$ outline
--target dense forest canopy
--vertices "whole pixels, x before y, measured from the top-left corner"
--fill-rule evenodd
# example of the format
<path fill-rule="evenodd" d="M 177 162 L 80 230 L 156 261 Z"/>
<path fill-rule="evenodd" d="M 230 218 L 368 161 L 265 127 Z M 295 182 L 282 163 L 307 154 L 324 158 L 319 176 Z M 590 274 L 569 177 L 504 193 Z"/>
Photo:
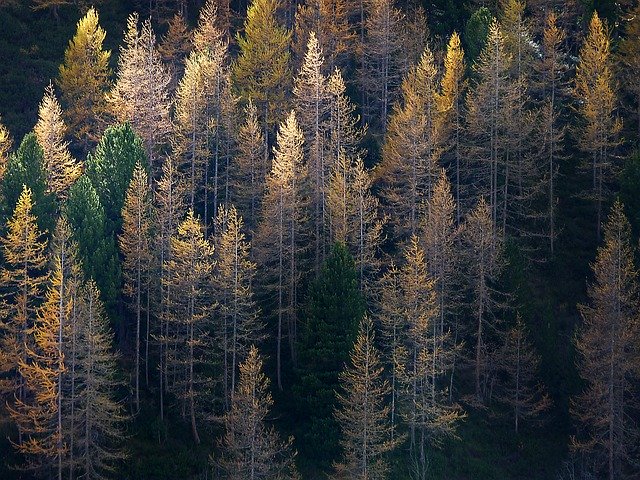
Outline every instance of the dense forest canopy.
<path fill-rule="evenodd" d="M 632 479 L 640 476 L 640 305 L 638 275 L 640 220 L 640 8 L 638 1 L 586 0 L 433 0 L 152 0 L 148 1 L 0 0 L 0 450 L 2 479 L 456 479 Z"/>

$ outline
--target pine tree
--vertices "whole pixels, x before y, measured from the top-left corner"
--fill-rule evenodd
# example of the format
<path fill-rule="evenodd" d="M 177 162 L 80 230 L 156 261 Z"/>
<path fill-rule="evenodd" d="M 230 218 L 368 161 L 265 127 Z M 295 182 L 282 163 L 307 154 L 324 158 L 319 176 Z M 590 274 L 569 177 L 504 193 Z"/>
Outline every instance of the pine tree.
<path fill-rule="evenodd" d="M 2 271 L 3 290 L 2 309 L 2 342 L 0 364 L 3 375 L 3 393 L 14 393 L 17 399 L 24 402 L 26 398 L 26 390 L 25 381 L 18 365 L 27 361 L 27 337 L 29 330 L 36 324 L 36 312 L 43 293 L 43 285 L 46 279 L 43 271 L 46 265 L 45 250 L 47 244 L 37 226 L 37 219 L 34 214 L 31 190 L 25 186 L 17 202 L 13 215 L 7 222 L 7 234 L 1 239 L 3 250 L 4 267 Z"/>
<path fill-rule="evenodd" d="M 487 394 L 488 358 L 491 346 L 490 338 L 495 329 L 496 320 L 495 315 L 499 302 L 498 293 L 495 289 L 495 283 L 503 265 L 500 239 L 494 240 L 493 236 L 495 228 L 492 224 L 491 209 L 482 196 L 475 209 L 471 211 L 466 220 L 462 239 L 463 249 L 465 253 L 465 283 L 469 300 L 470 327 L 474 340 L 474 357 L 472 362 L 474 370 L 474 384 L 476 399 L 481 402 Z"/>
<path fill-rule="evenodd" d="M 518 314 L 516 324 L 505 333 L 504 342 L 498 354 L 497 369 L 502 375 L 499 392 L 497 396 L 498 400 L 506 405 L 512 412 L 516 435 L 519 430 L 520 422 L 525 419 L 534 418 L 549 407 L 551 402 L 543 387 L 536 379 L 539 370 L 540 358 L 535 352 L 527 337 L 527 329 Z"/>
<path fill-rule="evenodd" d="M 46 168 L 48 189 L 54 193 L 58 199 L 65 198 L 69 188 L 82 173 L 81 166 L 71 155 L 68 149 L 68 143 L 64 139 L 66 131 L 66 127 L 62 119 L 62 110 L 56 98 L 52 83 L 45 89 L 45 94 L 39 107 L 39 119 L 34 128 L 34 132 L 44 153 L 44 163 Z"/>
<path fill-rule="evenodd" d="M 13 141 L 11 137 L 10 133 L 6 127 L 2 124 L 0 116 L 0 181 L 4 177 L 7 167 L 9 159 L 9 154 L 11 150 L 13 145 Z"/>
<path fill-rule="evenodd" d="M 273 427 L 267 427 L 266 420 L 274 401 L 269 391 L 269 381 L 262 371 L 263 362 L 256 348 L 252 346 L 245 361 L 240 364 L 240 373 L 238 385 L 232 397 L 231 409 L 223 416 L 225 433 L 221 440 L 222 455 L 219 461 L 214 462 L 222 468 L 225 477 L 234 480 L 253 480 L 264 479 L 293 480 L 298 478 L 294 461 L 296 454 L 292 449 L 293 437 L 283 442 Z"/>
<path fill-rule="evenodd" d="M 149 330 L 151 267 L 151 250 L 150 243 L 152 230 L 150 193 L 148 187 L 148 180 L 146 172 L 138 162 L 134 170 L 132 179 L 127 192 L 122 212 L 123 223 L 122 232 L 119 236 L 119 242 L 120 250 L 123 256 L 123 265 L 124 293 L 130 301 L 130 308 L 135 315 L 135 396 L 136 410 L 140 409 L 139 394 L 140 361 L 141 351 L 141 328 L 143 310 L 147 313 L 146 323 L 145 356 L 145 377 L 148 383 Z M 145 306 L 142 301 L 147 301 Z"/>
<path fill-rule="evenodd" d="M 80 429 L 76 440 L 77 450 L 78 475 L 98 480 L 106 480 L 113 475 L 115 465 L 127 456 L 120 446 L 124 432 L 124 423 L 127 419 L 122 406 L 115 397 L 119 384 L 117 366 L 117 356 L 112 352 L 113 335 L 109 328 L 109 323 L 100 298 L 100 293 L 94 281 L 89 281 L 82 289 L 78 307 L 81 326 L 81 340 L 77 362 L 79 399 L 76 413 Z"/>
<path fill-rule="evenodd" d="M 339 422 L 342 434 L 340 442 L 343 450 L 343 460 L 336 465 L 336 478 L 357 479 L 384 478 L 388 467 L 382 456 L 393 450 L 397 443 L 391 440 L 390 406 L 386 403 L 391 388 L 383 376 L 383 368 L 380 361 L 380 355 L 375 345 L 375 334 L 373 323 L 366 315 L 360 322 L 358 335 L 351 353 L 349 364 L 340 375 L 341 391 L 337 395 L 340 406 L 334 414 Z"/>
<path fill-rule="evenodd" d="M 107 96 L 112 113 L 119 122 L 129 122 L 134 130 L 142 140 L 151 171 L 150 178 L 154 177 L 155 160 L 161 152 L 161 148 L 167 141 L 172 128 L 170 116 L 168 87 L 171 81 L 170 75 L 162 61 L 157 49 L 155 36 L 149 19 L 143 22 L 141 29 L 138 29 L 138 16 L 135 12 L 128 17 L 124 40 L 125 45 L 120 51 L 116 83 Z"/>
<path fill-rule="evenodd" d="M 268 157 L 266 153 L 264 137 L 258 119 L 256 105 L 250 100 L 245 109 L 245 120 L 238 130 L 236 141 L 237 149 L 233 167 L 230 172 L 231 192 L 230 200 L 234 203 L 245 220 L 248 232 L 253 236 L 256 230 L 265 192 L 265 185 L 269 169 Z"/>
<path fill-rule="evenodd" d="M 580 375 L 586 382 L 585 390 L 573 400 L 572 413 L 581 426 L 581 435 L 573 440 L 574 446 L 586 449 L 597 456 L 600 469 L 598 473 L 611 480 L 615 478 L 629 478 L 634 469 L 632 457 L 638 433 L 636 425 L 628 420 L 632 399 L 631 387 L 640 377 L 637 361 L 640 324 L 638 320 L 637 275 L 633 262 L 634 256 L 629 225 L 620 202 L 615 202 L 604 230 L 604 244 L 599 248 L 595 262 L 592 266 L 595 279 L 588 289 L 589 305 L 579 305 L 584 324 L 578 330 L 575 341 L 578 354 L 578 367 Z"/>
<path fill-rule="evenodd" d="M 64 107 L 64 118 L 75 145 L 79 146 L 85 154 L 97 143 L 106 125 L 106 118 L 107 106 L 105 94 L 109 86 L 109 79 L 111 75 L 109 64 L 111 52 L 102 48 L 106 33 L 99 25 L 99 19 L 97 11 L 92 6 L 78 23 L 76 33 L 70 41 L 65 53 L 63 64 L 59 68 L 59 78 L 57 82 L 60 89 L 62 103 Z"/>
<path fill-rule="evenodd" d="M 314 32 L 310 32 L 305 60 L 295 81 L 293 92 L 295 99 L 296 115 L 305 138 L 304 147 L 305 157 L 308 166 L 310 183 L 310 194 L 314 242 L 314 267 L 317 274 L 325 256 L 329 237 L 327 230 L 328 224 L 327 190 L 330 165 L 325 158 L 325 146 L 326 124 L 329 107 L 328 103 L 329 97 L 327 90 L 327 79 L 322 73 L 322 66 L 324 62 L 323 54 Z"/>
<path fill-rule="evenodd" d="M 306 169 L 303 163 L 303 146 L 304 138 L 297 121 L 295 112 L 291 111 L 286 121 L 281 125 L 278 135 L 278 144 L 275 149 L 271 173 L 268 177 L 262 212 L 255 243 L 258 263 L 265 273 L 261 287 L 270 312 L 277 321 L 276 357 L 277 387 L 282 390 L 282 342 L 285 335 L 288 337 L 291 360 L 295 360 L 295 352 L 299 297 L 298 286 L 304 270 L 300 264 L 305 240 L 305 202 L 303 190 L 307 175 Z"/>
<path fill-rule="evenodd" d="M 410 443 L 411 469 L 416 478 L 427 478 L 429 469 L 428 447 L 439 445 L 443 438 L 455 436 L 456 425 L 463 415 L 458 406 L 449 404 L 446 386 L 442 388 L 442 379 L 449 369 L 452 362 L 452 349 L 446 344 L 447 333 L 440 333 L 438 326 L 438 307 L 434 281 L 428 273 L 424 251 L 420 246 L 417 236 L 412 236 L 404 252 L 404 264 L 399 273 L 399 280 L 402 290 L 403 323 L 407 326 L 404 350 L 400 352 L 400 368 L 399 373 L 404 393 L 400 398 L 401 411 L 410 429 Z"/>
<path fill-rule="evenodd" d="M 358 52 L 359 60 L 359 76 L 362 99 L 362 105 L 365 121 L 378 133 L 385 133 L 388 113 L 395 100 L 397 91 L 403 76 L 401 52 L 403 47 L 401 30 L 403 18 L 402 14 L 394 5 L 393 0 L 361 0 L 361 6 L 366 12 L 366 19 L 361 15 L 364 23 L 361 28 L 362 34 Z"/>
<path fill-rule="evenodd" d="M 214 289 L 218 304 L 218 320 L 220 327 L 218 334 L 221 343 L 223 362 L 224 401 L 227 406 L 236 387 L 237 366 L 246 356 L 251 345 L 257 344 L 264 339 L 264 326 L 260 320 L 259 311 L 254 299 L 252 286 L 255 281 L 256 266 L 249 258 L 250 244 L 245 240 L 242 217 L 238 215 L 236 208 L 232 205 L 228 210 L 221 206 L 218 214 L 216 231 L 219 236 L 216 242 L 216 271 L 214 282 Z"/>
<path fill-rule="evenodd" d="M 26 185 L 30 190 L 34 212 L 41 231 L 53 231 L 56 208 L 55 196 L 50 193 L 47 183 L 47 173 L 44 163 L 44 156 L 43 151 L 37 140 L 35 134 L 31 133 L 24 137 L 18 149 L 10 156 L 1 187 L 2 191 L 4 213 L 3 218 L 8 218 L 13 211 L 19 198 L 22 194 Z"/>
<path fill-rule="evenodd" d="M 431 51 L 427 49 L 423 54 L 419 64 L 410 71 L 402 84 L 402 103 L 395 108 L 390 119 L 382 156 L 379 175 L 384 186 L 382 192 L 385 210 L 394 225 L 394 238 L 404 239 L 418 233 L 419 223 L 424 211 L 425 202 L 430 200 L 439 170 L 438 161 L 441 151 L 439 134 L 437 130 L 436 79 L 437 72 Z"/>
<path fill-rule="evenodd" d="M 612 155 L 619 142 L 617 136 L 621 129 L 621 123 L 616 115 L 617 101 L 613 76 L 609 34 L 606 26 L 595 11 L 589 26 L 589 32 L 580 50 L 575 79 L 574 96 L 579 103 L 578 110 L 582 119 L 582 124 L 578 134 L 580 141 L 580 148 L 590 155 L 589 162 L 585 161 L 584 168 L 590 167 L 592 171 L 592 191 L 586 195 L 596 203 L 597 235 L 600 239 L 603 203 L 607 201 L 612 174 L 616 171 Z"/>
<path fill-rule="evenodd" d="M 462 190 L 463 146 L 464 122 L 463 118 L 465 93 L 467 85 L 465 78 L 465 58 L 459 35 L 454 31 L 449 40 L 444 61 L 444 71 L 440 84 L 440 91 L 437 97 L 439 114 L 438 125 L 443 147 L 442 162 L 447 169 L 454 186 L 454 195 L 456 207 L 456 224 L 460 225 L 462 216 L 461 207 Z"/>
<path fill-rule="evenodd" d="M 335 390 L 339 387 L 339 374 L 342 370 L 357 335 L 358 325 L 364 315 L 365 304 L 359 289 L 354 261 L 344 245 L 335 244 L 318 277 L 309 287 L 304 326 L 300 338 L 298 373 L 298 381 L 294 390 L 299 407 L 300 418 L 304 418 L 304 450 L 312 453 L 321 467 L 328 467 L 327 462 L 338 454 L 338 429 L 333 413 L 336 406 Z"/>
<path fill-rule="evenodd" d="M 70 189 L 68 198 L 64 206 L 63 213 L 71 227 L 73 237 L 77 245 L 85 277 L 93 279 L 97 285 L 101 294 L 101 298 L 109 312 L 116 312 L 120 285 L 120 267 L 115 239 L 107 230 L 107 222 L 104 208 L 96 191 L 88 177 L 83 174 Z"/>
<path fill-rule="evenodd" d="M 207 370 L 211 365 L 211 339 L 209 333 L 213 327 L 211 320 L 211 311 L 214 305 L 211 295 L 210 277 L 213 269 L 213 247 L 204 236 L 202 224 L 191 209 L 171 238 L 171 257 L 165 261 L 167 270 L 170 274 L 165 281 L 172 293 L 168 307 L 168 320 L 171 326 L 168 341 L 172 350 L 168 354 L 168 362 L 167 369 L 172 371 L 172 390 L 183 402 L 183 418 L 188 415 L 193 437 L 196 444 L 201 443 L 198 431 L 198 419 L 202 415 L 201 398 L 206 391 L 209 383 Z"/>
<path fill-rule="evenodd" d="M 266 145 L 270 144 L 272 128 L 285 117 L 287 108 L 287 94 L 291 87 L 290 52 L 291 33 L 277 22 L 276 12 L 281 6 L 279 0 L 253 0 L 248 8 L 244 28 L 244 35 L 238 34 L 237 39 L 240 53 L 233 67 L 233 75 L 234 83 L 245 100 L 251 99 L 256 105 L 260 120 L 263 126 Z"/>
<path fill-rule="evenodd" d="M 121 212 L 124 204 L 126 193 L 133 175 L 134 170 L 137 163 L 146 166 L 147 162 L 141 140 L 133 131 L 129 124 L 124 124 L 109 127 L 105 132 L 94 152 L 89 155 L 86 162 L 86 173 L 97 193 L 105 212 L 107 237 L 121 230 L 122 223 Z"/>

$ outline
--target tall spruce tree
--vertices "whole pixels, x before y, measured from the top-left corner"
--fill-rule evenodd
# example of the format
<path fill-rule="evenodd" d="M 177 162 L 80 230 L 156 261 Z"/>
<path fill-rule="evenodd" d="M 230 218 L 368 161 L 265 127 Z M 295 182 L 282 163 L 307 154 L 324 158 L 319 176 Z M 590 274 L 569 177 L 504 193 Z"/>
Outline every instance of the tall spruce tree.
<path fill-rule="evenodd" d="M 339 375 L 348 357 L 357 333 L 358 324 L 363 317 L 365 306 L 359 287 L 353 259 L 344 245 L 335 244 L 330 255 L 325 262 L 318 278 L 312 282 L 309 288 L 304 325 L 300 340 L 298 380 L 294 390 L 298 400 L 300 418 L 305 418 L 302 438 L 305 452 L 313 452 L 320 466 L 326 468 L 338 452 L 338 430 L 333 411 L 337 404 L 335 391 L 339 386 Z"/>

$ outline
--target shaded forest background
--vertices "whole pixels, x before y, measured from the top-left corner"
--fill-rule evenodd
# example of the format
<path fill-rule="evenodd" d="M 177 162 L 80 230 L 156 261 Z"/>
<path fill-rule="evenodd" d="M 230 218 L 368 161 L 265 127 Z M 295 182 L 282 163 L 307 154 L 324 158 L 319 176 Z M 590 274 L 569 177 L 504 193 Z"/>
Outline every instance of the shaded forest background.
<path fill-rule="evenodd" d="M 512 235 L 504 237 L 504 268 L 495 286 L 509 298 L 509 305 L 500 315 L 506 325 L 515 325 L 517 311 L 541 360 L 536 375 L 545 387 L 550 400 L 548 408 L 532 422 L 526 422 L 514 433 L 512 418 L 498 402 L 481 405 L 467 399 L 458 399 L 467 416 L 457 424 L 456 437 L 446 437 L 438 448 L 430 449 L 428 479 L 507 479 L 591 478 L 577 475 L 588 461 L 569 447 L 578 427 L 570 413 L 571 400 L 586 388 L 576 366 L 575 334 L 583 322 L 577 305 L 588 304 L 587 287 L 595 278 L 591 267 L 602 240 L 592 201 L 580 194 L 590 186 L 591 176 L 580 167 L 588 153 L 580 148 L 578 103 L 565 93 L 562 123 L 567 129 L 557 177 L 557 236 L 553 253 L 547 252 L 546 239 Z M 65 51 L 88 5 L 67 4 L 35 11 L 29 2 L 0 0 L 0 118 L 15 141 L 14 151 L 37 122 L 40 102 L 47 86 L 58 77 Z M 613 155 L 610 191 L 602 198 L 603 224 L 617 197 L 623 202 L 636 248 L 640 231 L 640 167 L 637 100 L 625 86 L 619 48 L 632 12 L 640 12 L 634 2 L 572 0 L 568 2 L 530 0 L 525 11 L 536 43 L 540 44 L 546 9 L 559 8 L 567 37 L 562 46 L 566 53 L 566 85 L 572 84 L 578 59 L 594 11 L 608 24 L 617 90 L 616 114 L 623 120 Z M 161 421 L 156 390 L 143 387 L 140 393 L 140 411 L 125 423 L 127 460 L 117 462 L 117 478 L 143 479 L 214 478 L 209 456 L 217 449 L 223 427 L 217 419 L 200 431 L 201 443 L 194 444 L 190 427 L 174 404 Z M 500 18 L 499 2 L 441 0 L 430 2 L 397 1 L 395 5 L 412 20 L 419 6 L 424 9 L 430 49 L 441 66 L 451 34 L 458 31 L 466 54 L 467 78 L 474 78 L 471 65 L 483 48 L 492 15 Z M 319 472 L 331 470 L 332 457 L 317 458 L 314 451 L 323 440 L 303 444 L 305 412 L 296 401 L 305 395 L 294 390 L 300 387 L 297 370 L 284 359 L 282 390 L 277 389 L 273 324 L 269 318 L 263 352 L 274 401 L 269 418 L 284 438 L 294 435 L 298 466 L 303 478 L 322 478 Z M 106 36 L 103 47 L 111 51 L 110 66 L 113 73 L 118 71 L 118 56 L 130 13 L 139 12 L 141 20 L 150 16 L 160 44 L 174 12 L 182 8 L 188 26 L 195 28 L 203 1 L 182 2 L 104 1 L 96 5 Z M 339 251 L 327 256 L 327 275 L 301 283 L 301 315 L 305 318 L 321 318 L 313 309 L 344 312 L 343 308 L 359 318 L 364 310 L 376 313 L 374 300 L 352 305 L 352 297 L 322 297 L 344 279 L 330 276 L 354 260 L 341 259 Z M 131 336 L 134 319 L 118 283 L 106 306 L 117 349 L 124 353 L 118 362 L 124 384 L 116 390 L 128 413 L 135 410 L 130 373 L 133 368 Z M 384 128 L 375 119 L 376 115 L 362 110 L 354 58 L 345 62 L 346 95 L 356 106 L 355 112 L 370 120 L 363 138 L 364 164 L 371 171 L 382 163 L 385 141 Z M 22 461 L 7 438 L 15 436 L 15 427 L 8 421 L 0 421 L 0 479 L 31 478 L 10 467 Z M 401 265 L 408 234 L 397 235 L 398 226 L 386 226 L 380 254 L 386 271 L 391 258 Z M 390 478 L 409 478 L 406 447 L 399 447 L 389 455 Z M 243 31 L 247 2 L 231 2 L 230 38 Z M 75 139 L 71 145 L 73 155 L 84 161 L 87 152 Z M 52 233 L 55 229 L 55 219 L 39 219 L 38 223 Z M 385 181 L 373 184 L 372 193 L 384 197 Z M 269 152 L 276 144 L 276 125 L 270 125 Z M 3 226 L 12 213 L 13 204 L 3 206 Z M 240 48 L 235 40 L 230 45 L 230 57 L 237 58 Z M 398 94 L 390 104 L 387 118 L 401 101 Z M 303 58 L 294 56 L 293 76 L 297 73 Z M 411 43 L 408 38 L 398 40 L 405 48 Z M 355 330 L 344 335 L 353 342 Z M 463 382 L 473 382 L 463 372 Z M 245 225 L 257 221 L 245 218 Z"/>

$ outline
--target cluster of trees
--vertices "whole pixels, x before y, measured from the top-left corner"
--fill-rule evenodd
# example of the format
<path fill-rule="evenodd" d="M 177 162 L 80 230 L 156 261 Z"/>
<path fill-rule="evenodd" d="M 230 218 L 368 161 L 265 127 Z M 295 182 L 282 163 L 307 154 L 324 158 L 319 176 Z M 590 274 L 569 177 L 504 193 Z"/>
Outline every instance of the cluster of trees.
<path fill-rule="evenodd" d="M 581 32 L 571 10 L 556 10 L 553 2 L 499 1 L 493 10 L 481 7 L 471 16 L 463 33 L 431 42 L 424 9 L 403 10 L 391 0 L 310 0 L 304 3 L 252 0 L 239 30 L 229 3 L 205 0 L 193 29 L 180 11 L 170 19 L 159 42 L 151 20 L 130 15 L 114 73 L 96 9 L 88 8 L 67 48 L 57 79 L 46 88 L 35 127 L 15 149 L 9 131 L 0 124 L 0 185 L 3 220 L 0 321 L 0 388 L 13 429 L 11 442 L 24 458 L 24 467 L 46 478 L 113 478 L 126 455 L 123 434 L 148 403 L 162 421 L 173 415 L 189 426 L 195 445 L 218 435 L 208 466 L 226 479 L 298 478 L 295 451 L 335 478 L 388 478 L 392 454 L 404 458 L 402 473 L 421 480 L 432 476 L 432 451 L 456 435 L 468 412 L 489 410 L 508 417 L 516 434 L 551 408 L 551 397 L 541 381 L 540 361 L 514 288 L 506 279 L 511 251 L 517 250 L 531 267 L 554 260 L 561 228 L 559 174 L 569 158 L 577 164 L 570 182 L 599 248 L 574 344 L 584 390 L 570 402 L 576 430 L 570 448 L 584 453 L 580 474 L 630 479 L 637 471 L 635 391 L 640 381 L 640 319 L 633 233 L 621 202 L 614 201 L 621 156 L 630 153 L 622 134 L 640 132 L 640 5 L 630 9 L 614 54 L 610 27 L 594 11 Z M 269 414 L 274 404 L 263 358 L 279 398 L 289 398 L 296 438 L 279 435 Z M 39 1 L 36 8 L 55 8 L 59 2 Z"/>

